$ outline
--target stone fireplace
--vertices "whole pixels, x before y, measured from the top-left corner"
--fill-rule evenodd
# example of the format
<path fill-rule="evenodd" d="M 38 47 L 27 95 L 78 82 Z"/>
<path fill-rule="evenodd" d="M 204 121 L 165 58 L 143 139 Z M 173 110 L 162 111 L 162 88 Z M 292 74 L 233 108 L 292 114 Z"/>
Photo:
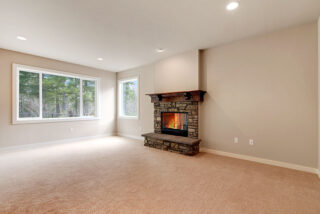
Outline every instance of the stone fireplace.
<path fill-rule="evenodd" d="M 167 112 L 169 112 L 181 114 L 185 114 L 187 118 L 185 130 L 184 134 L 179 136 L 182 136 L 194 138 L 198 138 L 198 102 L 192 101 L 180 101 L 176 102 L 155 102 L 154 105 L 154 129 L 155 133 L 160 133 L 167 134 L 169 133 L 163 132 L 163 115 Z"/>
<path fill-rule="evenodd" d="M 204 91 L 197 90 L 197 91 L 178 92 L 157 94 L 147 94 L 152 97 L 150 101 L 154 103 L 154 133 L 142 134 L 145 138 L 145 146 L 156 148 L 188 155 L 196 155 L 199 151 L 199 147 L 200 139 L 198 139 L 199 127 L 199 102 L 203 101 Z"/>

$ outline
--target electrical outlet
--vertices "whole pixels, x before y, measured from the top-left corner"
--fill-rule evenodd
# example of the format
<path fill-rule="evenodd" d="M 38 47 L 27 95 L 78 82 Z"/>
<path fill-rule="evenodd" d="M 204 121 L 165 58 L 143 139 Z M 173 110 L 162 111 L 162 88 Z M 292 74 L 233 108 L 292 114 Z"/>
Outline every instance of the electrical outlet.
<path fill-rule="evenodd" d="M 249 139 L 249 145 L 253 146 L 254 144 L 254 140 L 253 139 Z"/>
<path fill-rule="evenodd" d="M 234 143 L 238 143 L 239 142 L 238 137 L 234 137 Z"/>

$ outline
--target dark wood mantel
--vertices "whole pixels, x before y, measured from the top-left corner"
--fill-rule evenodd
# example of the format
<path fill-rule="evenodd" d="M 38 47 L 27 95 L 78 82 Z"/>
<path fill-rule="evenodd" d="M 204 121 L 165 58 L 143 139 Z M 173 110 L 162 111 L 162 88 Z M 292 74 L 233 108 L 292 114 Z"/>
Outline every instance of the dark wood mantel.
<path fill-rule="evenodd" d="M 195 90 L 191 91 L 185 91 L 173 92 L 161 93 L 145 94 L 151 97 L 151 101 L 152 103 L 159 102 L 168 102 L 187 101 L 195 101 L 202 102 L 203 100 L 204 95 L 206 92 L 207 91 L 198 90 Z"/>

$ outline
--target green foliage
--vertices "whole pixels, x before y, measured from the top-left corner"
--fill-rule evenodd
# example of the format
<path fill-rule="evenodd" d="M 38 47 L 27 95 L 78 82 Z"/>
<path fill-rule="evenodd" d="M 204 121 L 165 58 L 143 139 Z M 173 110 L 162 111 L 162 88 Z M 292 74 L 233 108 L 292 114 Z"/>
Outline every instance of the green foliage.
<path fill-rule="evenodd" d="M 42 76 L 42 118 L 53 118 L 76 117 L 80 117 L 80 79 L 78 78 L 67 77 L 58 75 L 47 74 L 43 73 Z M 37 117 L 40 116 L 39 86 L 40 74 L 30 72 L 20 71 L 19 76 L 19 118 Z M 83 80 L 82 83 L 83 107 L 83 116 L 95 116 L 95 101 L 96 97 L 95 89 L 96 91 L 95 81 Z"/>
<path fill-rule="evenodd" d="M 83 80 L 82 82 L 82 86 L 83 104 L 83 115 L 86 116 L 94 116 L 95 114 L 95 81 Z"/>
<path fill-rule="evenodd" d="M 39 74 L 37 73 L 33 73 L 22 71 L 20 71 L 19 74 L 19 117 L 21 118 L 34 117 L 39 117 L 39 105 L 40 107 L 39 100 Z"/>
<path fill-rule="evenodd" d="M 80 79 L 76 78 L 67 77 L 47 74 L 43 74 L 42 79 L 42 86 L 43 108 L 43 118 L 49 118 L 70 117 L 76 117 L 80 116 Z"/>
<path fill-rule="evenodd" d="M 123 113 L 127 116 L 137 116 L 137 80 L 135 80 L 133 81 L 124 82 L 123 84 Z"/>

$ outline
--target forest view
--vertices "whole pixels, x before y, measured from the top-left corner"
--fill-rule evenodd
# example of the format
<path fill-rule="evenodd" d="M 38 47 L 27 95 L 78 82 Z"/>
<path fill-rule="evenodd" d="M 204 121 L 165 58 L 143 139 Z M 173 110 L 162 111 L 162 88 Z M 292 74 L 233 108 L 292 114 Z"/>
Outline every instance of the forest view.
<path fill-rule="evenodd" d="M 37 73 L 32 73 L 28 72 L 20 71 L 19 76 L 19 95 L 20 93 L 19 100 L 19 117 L 22 118 L 39 117 L 40 111 L 39 89 L 39 74 Z"/>
<path fill-rule="evenodd" d="M 80 78 L 69 77 L 42 73 L 42 118 L 57 118 L 80 117 Z M 29 72 L 20 71 L 19 76 L 19 117 L 21 118 L 40 117 L 39 80 L 41 74 Z M 95 98 L 96 95 L 95 90 L 95 81 L 87 80 L 82 80 L 82 92 L 83 112 L 83 116 L 95 116 Z"/>
<path fill-rule="evenodd" d="M 83 104 L 83 115 L 86 116 L 95 116 L 96 112 L 95 114 L 95 87 L 96 89 L 95 81 L 83 80 L 82 82 L 83 86 L 82 86 Z"/>
<path fill-rule="evenodd" d="M 122 83 L 122 92 L 123 90 L 122 99 L 122 107 L 123 115 L 128 116 L 137 116 L 138 107 L 137 104 L 137 80 L 133 80 L 131 81 L 127 81 Z"/>
<path fill-rule="evenodd" d="M 48 74 L 42 74 L 42 108 L 43 118 L 49 118 L 70 117 L 80 117 L 80 79 L 67 77 Z"/>

